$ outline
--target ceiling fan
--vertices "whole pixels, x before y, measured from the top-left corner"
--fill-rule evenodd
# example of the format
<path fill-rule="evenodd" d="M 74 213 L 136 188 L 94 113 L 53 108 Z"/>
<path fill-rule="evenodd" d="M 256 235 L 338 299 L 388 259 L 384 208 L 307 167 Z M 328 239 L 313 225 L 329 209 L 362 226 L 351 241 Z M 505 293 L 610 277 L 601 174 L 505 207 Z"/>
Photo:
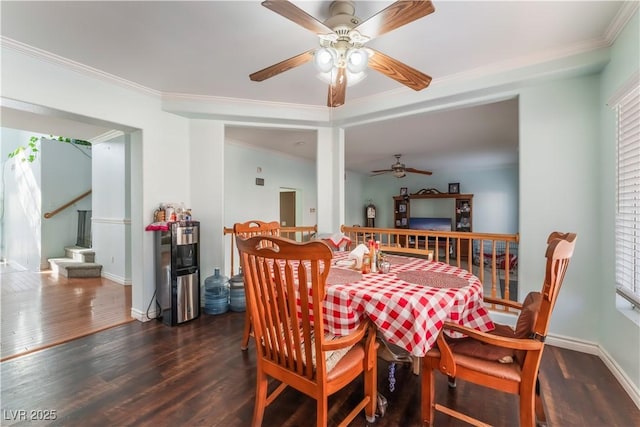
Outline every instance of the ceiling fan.
<path fill-rule="evenodd" d="M 413 168 L 407 168 L 404 163 L 401 163 L 400 160 L 401 154 L 395 154 L 396 161 L 389 169 L 379 170 L 375 170 L 371 172 L 373 174 L 370 176 L 374 176 L 390 172 L 392 172 L 395 177 L 400 178 L 405 177 L 407 172 L 414 173 L 429 175 L 433 175 L 431 171 L 421 170 Z"/>
<path fill-rule="evenodd" d="M 427 88 L 431 81 L 431 77 L 403 63 L 369 47 L 364 47 L 365 43 L 377 37 L 432 13 L 435 9 L 431 1 L 397 1 L 366 20 L 362 21 L 354 15 L 355 7 L 352 1 L 341 0 L 332 2 L 330 6 L 331 17 L 322 23 L 289 1 L 283 0 L 269 0 L 261 2 L 263 6 L 315 33 L 319 36 L 320 48 L 312 49 L 251 74 L 249 78 L 253 81 L 262 81 L 313 60 L 316 66 L 327 78 L 329 85 L 327 107 L 337 107 L 344 104 L 347 84 L 356 82 L 364 77 L 364 70 L 369 67 L 417 91 Z"/>

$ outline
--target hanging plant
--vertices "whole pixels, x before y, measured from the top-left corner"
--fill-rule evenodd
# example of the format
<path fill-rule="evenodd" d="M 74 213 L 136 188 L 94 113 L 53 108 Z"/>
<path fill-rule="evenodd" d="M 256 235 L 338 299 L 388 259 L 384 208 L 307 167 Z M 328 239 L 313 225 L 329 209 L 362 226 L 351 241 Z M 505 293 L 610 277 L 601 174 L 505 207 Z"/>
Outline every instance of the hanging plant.
<path fill-rule="evenodd" d="M 29 151 L 28 156 L 27 154 L 20 160 L 32 162 L 36 159 L 36 155 L 38 151 L 37 144 L 38 138 L 33 136 L 32 136 L 27 146 L 19 146 L 13 151 L 8 154 L 8 158 L 13 158 L 20 154 L 21 152 L 25 152 Z"/>
<path fill-rule="evenodd" d="M 25 156 L 20 160 L 23 161 L 33 162 L 36 158 L 39 151 L 37 144 L 39 138 L 35 136 L 31 136 L 29 143 L 25 146 L 19 146 L 13 151 L 8 154 L 8 158 L 13 158 L 19 155 L 20 153 L 25 152 Z M 55 137 L 51 134 L 48 139 L 79 145 L 91 147 L 91 143 L 88 141 L 70 138 L 61 136 Z"/>

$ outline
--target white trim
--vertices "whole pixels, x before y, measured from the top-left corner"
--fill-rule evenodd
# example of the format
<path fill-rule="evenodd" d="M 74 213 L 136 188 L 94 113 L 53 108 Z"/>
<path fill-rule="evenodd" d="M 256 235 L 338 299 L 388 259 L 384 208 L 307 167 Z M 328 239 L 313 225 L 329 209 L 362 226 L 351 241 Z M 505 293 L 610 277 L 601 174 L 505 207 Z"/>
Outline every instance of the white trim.
<path fill-rule="evenodd" d="M 640 390 L 626 374 L 623 370 L 604 348 L 597 343 L 573 338 L 561 335 L 549 334 L 546 339 L 546 344 L 561 348 L 598 356 L 634 402 L 640 410 Z M 490 310 L 490 315 L 493 320 L 499 323 L 513 325 L 517 316 Z"/>
<path fill-rule="evenodd" d="M 73 71 L 92 78 L 96 78 L 111 83 L 148 95 L 155 97 L 160 98 L 161 92 L 136 83 L 78 62 L 72 60 L 32 46 L 4 36 L 0 36 L 0 46 L 12 49 L 19 52 L 53 64 L 61 66 Z"/>
<path fill-rule="evenodd" d="M 545 342 L 550 345 L 556 346 L 562 348 L 577 351 L 583 353 L 595 355 L 600 355 L 599 346 L 597 343 L 588 341 L 580 340 L 570 337 L 552 334 L 548 334 Z"/>
<path fill-rule="evenodd" d="M 131 225 L 131 219 L 129 218 L 110 218 L 92 217 L 92 223 L 101 224 L 118 224 Z"/>
<path fill-rule="evenodd" d="M 150 313 L 151 317 L 149 318 L 148 319 L 146 312 L 143 312 L 139 310 L 132 308 L 131 311 L 131 316 L 135 319 L 142 322 L 147 322 L 153 320 L 155 320 L 155 316 L 157 316 L 157 312 L 154 308 Z"/>
<path fill-rule="evenodd" d="M 640 409 L 640 390 L 634 384 L 624 371 L 609 354 L 605 349 L 599 347 L 600 353 L 598 354 L 600 358 L 609 369 L 610 371 L 618 381 L 639 409 Z"/>
<path fill-rule="evenodd" d="M 106 272 L 103 269 L 101 276 L 109 280 L 125 286 L 131 286 L 132 284 L 132 280 L 121 276 Z"/>
<path fill-rule="evenodd" d="M 124 136 L 124 132 L 117 130 L 111 130 L 88 140 L 93 144 L 91 145 L 96 145 L 113 139 L 119 137 Z"/>
<path fill-rule="evenodd" d="M 623 388 L 638 408 L 640 409 L 640 390 L 626 374 L 622 368 L 618 364 L 604 348 L 598 344 L 591 342 L 579 340 L 564 336 L 549 334 L 546 341 L 547 344 L 567 349 L 598 356 Z"/>
<path fill-rule="evenodd" d="M 606 105 L 611 108 L 616 108 L 621 101 L 636 87 L 640 85 L 640 70 L 636 70 L 611 96 L 607 102 Z"/>
<path fill-rule="evenodd" d="M 618 12 L 611 22 L 604 35 L 605 39 L 611 44 L 615 41 L 620 33 L 631 19 L 638 8 L 640 2 L 636 1 L 625 1 L 618 11 Z"/>

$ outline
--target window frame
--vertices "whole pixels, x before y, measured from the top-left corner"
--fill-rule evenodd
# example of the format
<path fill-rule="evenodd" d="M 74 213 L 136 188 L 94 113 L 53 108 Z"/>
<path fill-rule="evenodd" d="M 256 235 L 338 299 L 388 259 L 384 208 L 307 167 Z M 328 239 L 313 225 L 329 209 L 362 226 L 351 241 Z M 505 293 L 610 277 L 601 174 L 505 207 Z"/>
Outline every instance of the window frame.
<path fill-rule="evenodd" d="M 640 310 L 640 73 L 635 73 L 627 84 L 618 92 L 615 100 L 608 104 L 616 111 L 616 198 L 615 223 L 615 271 L 616 293 L 631 303 L 634 309 Z"/>

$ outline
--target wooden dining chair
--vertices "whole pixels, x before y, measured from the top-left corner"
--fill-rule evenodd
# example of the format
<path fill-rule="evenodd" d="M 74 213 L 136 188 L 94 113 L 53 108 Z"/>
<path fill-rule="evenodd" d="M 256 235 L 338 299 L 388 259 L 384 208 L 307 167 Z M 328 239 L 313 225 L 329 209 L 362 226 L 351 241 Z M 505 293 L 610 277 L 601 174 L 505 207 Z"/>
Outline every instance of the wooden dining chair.
<path fill-rule="evenodd" d="M 536 426 L 536 416 L 541 423 L 546 420 L 539 390 L 538 373 L 551 315 L 575 246 L 576 234 L 552 232 L 547 240 L 545 276 L 541 292 L 530 292 L 522 303 L 499 299 L 485 298 L 485 302 L 498 304 L 520 310 L 515 329 L 507 325 L 497 325 L 494 331 L 485 333 L 453 323 L 446 322 L 445 330 L 461 332 L 466 338 L 452 339 L 440 333 L 436 346 L 422 359 L 422 413 L 423 425 L 433 426 L 435 410 L 474 425 L 486 425 L 478 420 L 458 411 L 435 402 L 434 370 L 439 370 L 449 377 L 449 386 L 455 388 L 456 380 L 461 379 L 501 391 L 519 395 L 520 427 Z M 456 402 L 458 409 L 462 406 L 462 402 Z"/>
<path fill-rule="evenodd" d="M 234 235 L 244 238 L 261 235 L 278 236 L 280 235 L 280 225 L 278 221 L 265 222 L 258 220 L 252 220 L 242 223 L 235 223 L 233 227 Z M 249 312 L 247 309 L 245 317 L 245 324 L 241 344 L 241 350 L 247 350 L 251 333 L 251 325 Z"/>
<path fill-rule="evenodd" d="M 341 389 L 363 374 L 364 378 L 364 396 L 340 425 L 347 425 L 364 409 L 368 422 L 375 421 L 377 387 L 375 326 L 366 318 L 355 331 L 350 335 L 337 337 L 325 332 L 323 326 L 323 301 L 325 294 L 325 286 L 332 258 L 332 251 L 326 243 L 319 241 L 300 243 L 282 237 L 266 236 L 257 236 L 244 240 L 239 235 L 236 239 L 243 269 L 247 299 L 254 334 L 257 357 L 257 378 L 255 403 L 252 426 L 261 426 L 266 408 L 288 385 L 317 400 L 316 425 L 325 427 L 328 421 L 328 396 Z M 267 390 L 269 376 L 281 383 L 268 395 Z"/>

